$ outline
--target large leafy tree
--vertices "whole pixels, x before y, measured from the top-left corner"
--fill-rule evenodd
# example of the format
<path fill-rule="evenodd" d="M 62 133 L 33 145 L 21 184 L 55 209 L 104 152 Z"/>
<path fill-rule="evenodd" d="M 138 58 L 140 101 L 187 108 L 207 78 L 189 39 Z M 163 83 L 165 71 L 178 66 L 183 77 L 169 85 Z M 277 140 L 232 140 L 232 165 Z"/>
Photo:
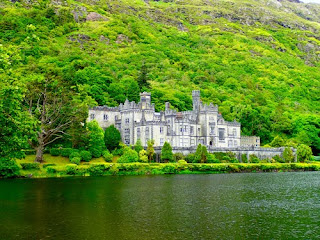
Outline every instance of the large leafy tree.
<path fill-rule="evenodd" d="M 103 129 L 99 126 L 98 122 L 94 120 L 88 123 L 87 126 L 89 133 L 89 144 L 88 148 L 92 155 L 97 158 L 101 156 L 103 151 L 105 148 L 104 137 L 104 133 Z"/>
<path fill-rule="evenodd" d="M 119 145 L 121 141 L 121 135 L 118 129 L 113 125 L 112 125 L 107 128 L 106 129 L 104 135 L 104 139 L 105 145 L 107 148 L 107 149 L 111 151 L 119 147 Z"/>
<path fill-rule="evenodd" d="M 43 162 L 43 153 L 46 146 L 64 137 L 67 133 L 67 129 L 76 122 L 84 122 L 87 116 L 87 106 L 84 104 L 79 104 L 79 102 L 74 99 L 75 94 L 72 88 L 58 79 L 55 78 L 54 74 L 49 71 L 44 74 L 37 74 L 27 81 L 27 91 L 25 95 L 25 104 L 30 115 L 36 122 L 36 128 L 34 129 L 35 135 L 30 136 L 29 143 L 36 151 L 36 155 L 35 162 Z"/>

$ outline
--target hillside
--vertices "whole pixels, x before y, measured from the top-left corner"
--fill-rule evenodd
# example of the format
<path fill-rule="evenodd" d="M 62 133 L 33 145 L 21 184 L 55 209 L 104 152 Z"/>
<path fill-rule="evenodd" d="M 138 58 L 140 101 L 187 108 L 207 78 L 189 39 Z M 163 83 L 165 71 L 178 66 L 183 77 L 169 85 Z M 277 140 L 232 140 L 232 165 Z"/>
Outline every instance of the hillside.
<path fill-rule="evenodd" d="M 299 3 L 299 1 L 253 0 L 166 0 L 162 1 L 140 0 L 51 0 L 13 0 L 0 2 L 0 77 L 5 80 L 2 84 L 14 85 L 22 89 L 31 81 L 44 78 L 55 79 L 71 86 L 75 93 L 87 99 L 89 105 L 116 105 L 127 98 L 137 101 L 139 92 L 145 90 L 150 91 L 157 110 L 164 110 L 164 101 L 170 101 L 174 107 L 180 110 L 192 109 L 192 105 L 190 92 L 194 89 L 200 89 L 203 101 L 218 104 L 220 111 L 227 120 L 235 119 L 241 122 L 243 135 L 260 135 L 263 144 L 271 143 L 275 136 L 282 136 L 287 144 L 293 146 L 299 143 L 305 143 L 311 146 L 316 154 L 320 149 L 320 5 Z"/>

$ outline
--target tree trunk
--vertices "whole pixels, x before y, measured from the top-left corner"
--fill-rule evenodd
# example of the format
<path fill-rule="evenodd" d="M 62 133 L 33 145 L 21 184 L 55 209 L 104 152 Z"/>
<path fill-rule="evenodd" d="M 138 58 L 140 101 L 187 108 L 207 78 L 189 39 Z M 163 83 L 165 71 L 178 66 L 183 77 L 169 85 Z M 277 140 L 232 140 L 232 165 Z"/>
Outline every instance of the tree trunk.
<path fill-rule="evenodd" d="M 36 149 L 36 155 L 35 162 L 41 162 L 39 163 L 43 162 L 43 158 L 44 146 L 44 141 L 43 137 L 44 137 L 42 133 L 40 133 L 38 139 L 38 147 Z"/>

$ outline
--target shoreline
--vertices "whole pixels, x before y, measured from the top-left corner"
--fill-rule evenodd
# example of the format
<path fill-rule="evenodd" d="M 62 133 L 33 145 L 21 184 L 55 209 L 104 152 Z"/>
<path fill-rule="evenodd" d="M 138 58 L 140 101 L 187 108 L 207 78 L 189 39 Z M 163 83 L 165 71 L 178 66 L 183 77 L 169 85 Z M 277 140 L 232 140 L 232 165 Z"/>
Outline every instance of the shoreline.
<path fill-rule="evenodd" d="M 174 163 L 138 163 L 91 163 L 78 165 L 72 164 L 68 164 L 61 166 L 51 166 L 43 167 L 43 164 L 34 164 L 35 168 L 24 169 L 20 170 L 20 174 L 15 178 L 56 178 L 77 176 L 79 177 L 102 176 L 122 176 L 129 175 L 133 176 L 142 175 L 154 175 L 177 174 L 214 174 L 237 173 L 252 173 L 275 172 L 291 172 L 320 171 L 320 163 L 316 162 L 308 163 L 208 163 L 190 163 L 186 164 Z"/>

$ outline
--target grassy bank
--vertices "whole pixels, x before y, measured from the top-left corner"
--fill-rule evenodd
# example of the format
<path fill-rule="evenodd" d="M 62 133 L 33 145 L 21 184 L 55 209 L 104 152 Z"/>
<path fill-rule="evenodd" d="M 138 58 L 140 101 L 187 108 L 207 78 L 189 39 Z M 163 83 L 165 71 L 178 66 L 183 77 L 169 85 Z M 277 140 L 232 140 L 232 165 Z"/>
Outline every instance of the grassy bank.
<path fill-rule="evenodd" d="M 28 177 L 39 178 L 56 177 L 79 176 L 95 176 L 118 175 L 145 175 L 168 174 L 187 174 L 210 173 L 229 173 L 252 172 L 273 172 L 296 171 L 320 171 L 320 163 L 315 162 L 311 163 L 218 163 L 214 164 L 184 163 L 106 163 L 102 158 L 94 159 L 89 162 L 83 162 L 79 165 L 71 164 L 68 158 L 60 157 L 54 157 L 50 155 L 45 155 L 45 162 L 41 164 L 33 163 L 34 156 L 28 156 L 27 158 L 17 161 L 21 167 L 20 174 L 21 177 Z"/>

